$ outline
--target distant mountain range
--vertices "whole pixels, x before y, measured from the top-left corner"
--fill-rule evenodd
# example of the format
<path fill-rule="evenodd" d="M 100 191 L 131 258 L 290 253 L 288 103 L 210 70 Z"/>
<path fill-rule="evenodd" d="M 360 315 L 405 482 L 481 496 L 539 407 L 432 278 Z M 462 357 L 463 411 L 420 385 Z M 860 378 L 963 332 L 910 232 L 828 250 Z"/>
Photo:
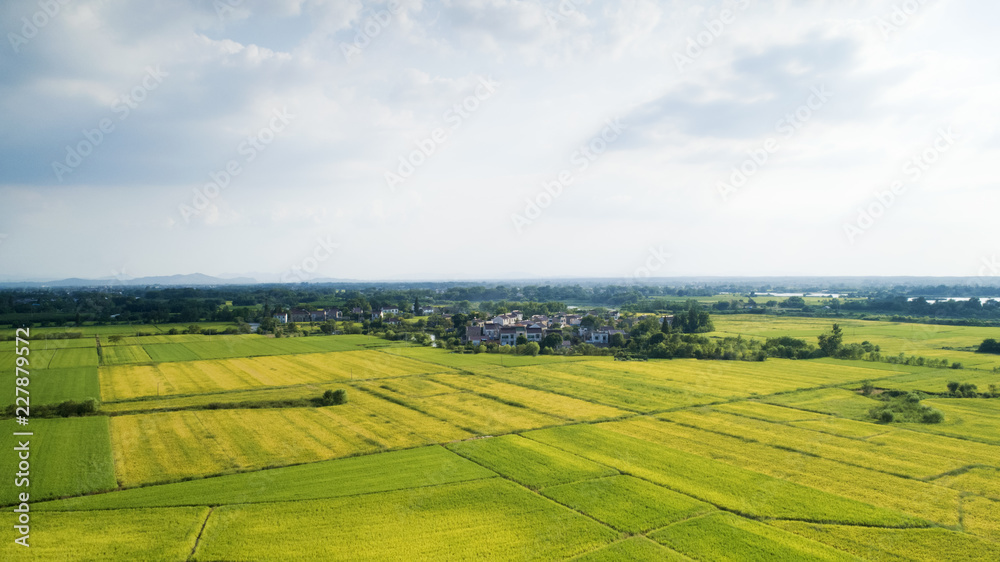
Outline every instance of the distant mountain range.
<path fill-rule="evenodd" d="M 98 287 L 121 286 L 194 286 L 241 285 L 250 285 L 259 283 L 256 279 L 248 277 L 224 278 L 215 277 L 199 273 L 164 276 L 157 276 L 134 278 L 113 278 L 91 279 L 72 278 L 48 281 L 0 282 L 0 287 L 15 288 L 50 287 Z"/>
<path fill-rule="evenodd" d="M 732 291 L 730 286 L 763 286 L 796 287 L 800 290 L 837 292 L 846 289 L 861 289 L 883 287 L 896 287 L 967 286 L 1000 288 L 1000 276 L 984 277 L 876 276 L 872 277 L 856 276 L 777 276 L 763 277 L 707 276 L 689 276 L 633 279 L 611 278 L 536 277 L 469 280 L 453 279 L 373 279 L 319 278 L 305 281 L 310 284 L 391 286 L 417 288 L 502 284 L 511 285 L 580 285 L 584 287 L 606 285 L 700 285 Z M 0 288 L 79 287 L 109 287 L 122 286 L 133 287 L 156 286 L 183 287 L 271 284 L 282 283 L 279 275 L 259 273 L 218 277 L 198 273 L 163 276 L 154 276 L 134 278 L 107 278 L 93 279 L 71 278 L 47 281 L 0 279 Z"/>

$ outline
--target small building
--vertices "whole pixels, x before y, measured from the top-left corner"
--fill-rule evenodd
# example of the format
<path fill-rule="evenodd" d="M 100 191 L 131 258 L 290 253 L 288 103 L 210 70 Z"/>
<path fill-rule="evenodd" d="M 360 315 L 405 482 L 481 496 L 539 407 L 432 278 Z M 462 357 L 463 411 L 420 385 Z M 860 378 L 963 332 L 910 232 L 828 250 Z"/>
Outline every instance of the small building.
<path fill-rule="evenodd" d="M 534 326 L 530 326 L 526 328 L 525 334 L 526 338 L 529 342 L 533 342 L 540 343 L 543 338 L 543 328 L 539 326 L 535 327 Z"/>
<path fill-rule="evenodd" d="M 398 307 L 382 307 L 380 312 L 384 315 L 385 314 L 399 315 L 399 311 Z"/>
<path fill-rule="evenodd" d="M 310 311 L 304 309 L 298 308 L 292 308 L 288 314 L 290 322 L 307 322 L 311 321 L 312 316 Z"/>
<path fill-rule="evenodd" d="M 466 333 L 463 339 L 466 342 L 475 345 L 479 345 L 485 341 L 486 339 L 484 335 L 482 327 L 474 326 L 466 327 Z"/>
<path fill-rule="evenodd" d="M 280 323 L 288 323 L 289 321 L 289 315 L 286 313 L 278 313 L 273 315 L 273 318 Z"/>

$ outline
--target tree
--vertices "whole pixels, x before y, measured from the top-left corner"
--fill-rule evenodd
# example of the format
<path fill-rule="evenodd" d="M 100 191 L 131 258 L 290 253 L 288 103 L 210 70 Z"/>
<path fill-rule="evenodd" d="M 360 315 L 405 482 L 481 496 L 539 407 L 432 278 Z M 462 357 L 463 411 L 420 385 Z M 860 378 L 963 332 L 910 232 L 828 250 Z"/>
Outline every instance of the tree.
<path fill-rule="evenodd" d="M 798 296 L 793 296 L 788 298 L 784 301 L 778 305 L 782 308 L 801 308 L 806 306 L 806 302 L 802 297 Z"/>
<path fill-rule="evenodd" d="M 113 334 L 115 335 L 110 335 L 108 338 L 108 342 L 112 344 L 115 344 L 123 340 L 123 336 L 118 334 Z"/>
<path fill-rule="evenodd" d="M 528 343 L 528 341 L 525 335 L 522 334 L 517 336 L 516 341 L 516 345 L 523 345 Z"/>
<path fill-rule="evenodd" d="M 542 341 L 540 347 L 543 349 L 549 348 L 550 349 L 558 349 L 561 347 L 563 340 L 562 335 L 558 333 L 549 333 Z"/>
<path fill-rule="evenodd" d="M 624 335 L 620 333 L 614 333 L 611 337 L 609 343 L 610 347 L 620 348 L 625 347 L 626 341 Z"/>
<path fill-rule="evenodd" d="M 826 356 L 835 357 L 842 345 L 843 336 L 842 331 L 838 324 L 834 322 L 831 332 L 818 336 L 819 346 Z"/>
<path fill-rule="evenodd" d="M 519 351 L 523 355 L 537 356 L 539 354 L 540 348 L 539 344 L 535 342 L 529 342 L 520 347 Z"/>
<path fill-rule="evenodd" d="M 337 391 L 330 390 L 326 390 L 321 399 L 321 403 L 325 406 L 346 404 L 347 400 L 346 390 L 341 389 L 335 390 Z"/>
<path fill-rule="evenodd" d="M 983 341 L 977 350 L 978 353 L 983 353 L 1000 354 L 1000 343 L 996 339 L 990 338 Z"/>
<path fill-rule="evenodd" d="M 418 316 L 422 315 L 421 306 L 418 297 L 415 297 L 413 305 L 413 314 Z"/>

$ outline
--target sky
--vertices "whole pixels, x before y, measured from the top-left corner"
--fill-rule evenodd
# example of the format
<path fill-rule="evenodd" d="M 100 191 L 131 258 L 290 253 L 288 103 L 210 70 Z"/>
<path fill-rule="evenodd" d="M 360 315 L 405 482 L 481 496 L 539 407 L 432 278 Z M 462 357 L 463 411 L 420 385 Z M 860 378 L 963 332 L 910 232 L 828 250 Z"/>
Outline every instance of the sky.
<path fill-rule="evenodd" d="M 604 277 L 639 280 L 649 277 L 803 275 L 1000 275 L 1000 193 L 995 166 L 1000 160 L 1000 41 L 995 31 L 1000 4 L 969 0 L 721 0 L 717 1 L 455 0 L 426 1 L 212 0 L 129 2 L 114 0 L 0 2 L 0 186 L 0 280 L 134 277 L 195 273 L 297 282 L 324 278 L 380 280 Z"/>

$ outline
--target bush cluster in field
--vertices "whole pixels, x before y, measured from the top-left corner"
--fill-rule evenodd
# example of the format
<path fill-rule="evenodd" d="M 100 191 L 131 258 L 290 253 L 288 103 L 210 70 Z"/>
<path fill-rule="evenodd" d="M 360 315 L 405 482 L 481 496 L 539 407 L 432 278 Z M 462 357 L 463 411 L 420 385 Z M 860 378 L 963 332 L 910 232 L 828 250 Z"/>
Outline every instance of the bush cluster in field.
<path fill-rule="evenodd" d="M 32 406 L 31 416 L 35 418 L 47 418 L 79 416 L 84 416 L 97 413 L 99 404 L 95 399 L 91 398 L 79 402 L 71 400 L 67 400 L 57 404 L 45 404 Z M 11 403 L 4 411 L 3 416 L 4 419 L 9 419 L 15 417 L 16 405 Z"/>
<path fill-rule="evenodd" d="M 939 410 L 919 403 L 926 395 L 918 391 L 910 392 L 895 390 L 888 390 L 872 397 L 885 401 L 883 405 L 871 408 L 869 412 L 870 416 L 882 423 L 902 422 L 921 423 L 941 423 L 944 419 L 944 414 Z M 866 382 L 862 388 L 862 393 L 871 396 L 874 388 L 870 382 Z"/>
<path fill-rule="evenodd" d="M 983 353 L 1000 354 L 1000 343 L 995 339 L 990 338 L 983 341 L 978 348 L 976 352 Z"/>

